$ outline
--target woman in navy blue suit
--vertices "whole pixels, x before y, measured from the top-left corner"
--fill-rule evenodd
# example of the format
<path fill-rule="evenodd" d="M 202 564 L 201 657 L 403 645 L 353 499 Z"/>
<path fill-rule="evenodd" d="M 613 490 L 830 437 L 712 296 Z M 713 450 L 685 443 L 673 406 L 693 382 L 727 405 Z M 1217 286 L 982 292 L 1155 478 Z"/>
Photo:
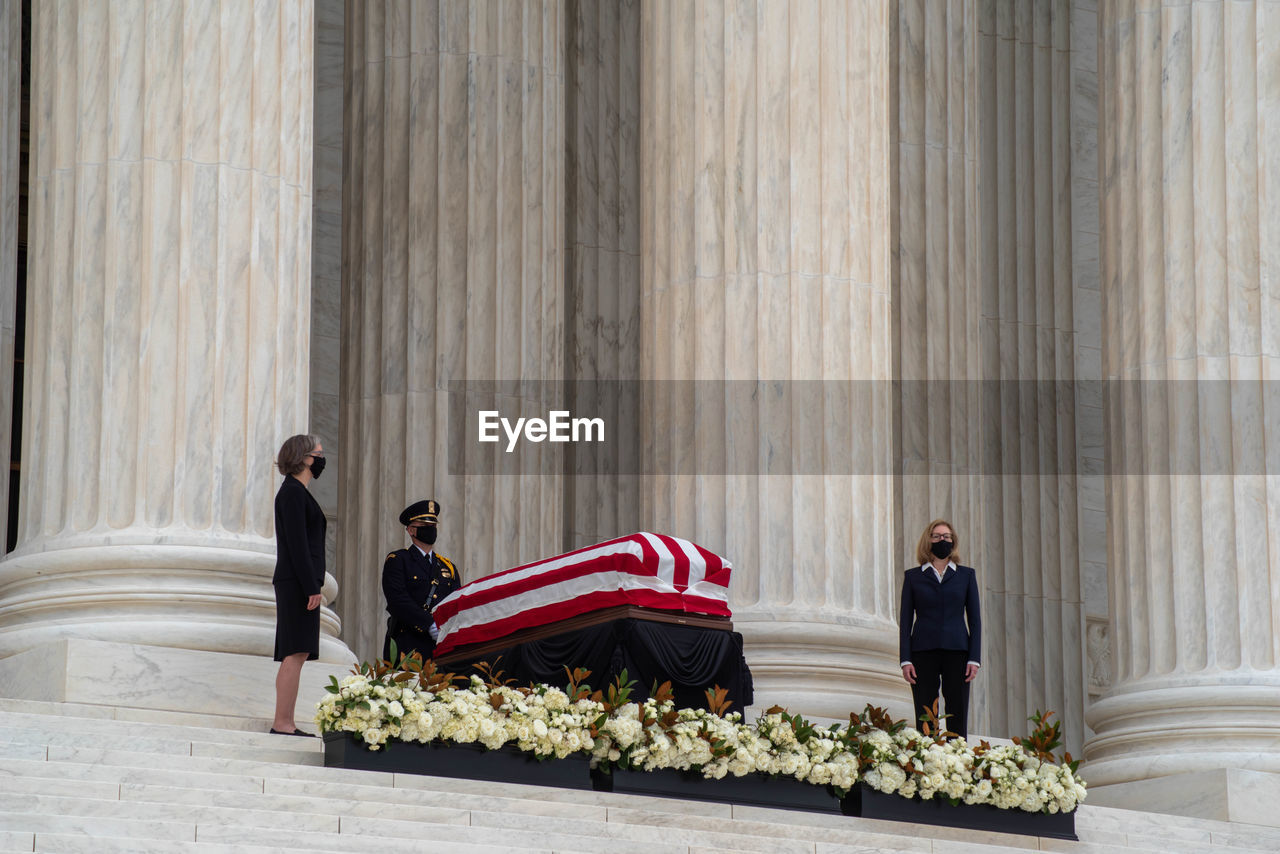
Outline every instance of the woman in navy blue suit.
<path fill-rule="evenodd" d="M 911 687 L 916 718 L 937 702 L 940 684 L 947 717 L 944 727 L 962 737 L 967 737 L 967 714 L 970 682 L 977 676 L 980 665 L 981 627 L 978 586 L 974 569 L 960 564 L 959 537 L 946 520 L 936 519 L 925 528 L 917 544 L 916 559 L 920 564 L 905 570 L 900 617 L 900 659 L 904 679 Z"/>

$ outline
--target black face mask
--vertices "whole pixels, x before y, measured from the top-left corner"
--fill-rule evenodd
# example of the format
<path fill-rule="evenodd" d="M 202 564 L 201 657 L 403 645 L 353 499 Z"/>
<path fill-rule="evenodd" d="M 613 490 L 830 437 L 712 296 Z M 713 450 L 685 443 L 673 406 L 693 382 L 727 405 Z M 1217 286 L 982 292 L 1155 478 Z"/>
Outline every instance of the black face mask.
<path fill-rule="evenodd" d="M 948 540 L 940 540 L 931 544 L 931 551 L 933 555 L 940 559 L 945 559 L 951 554 L 953 547 L 953 543 Z"/>
<path fill-rule="evenodd" d="M 431 546 L 436 542 L 437 536 L 437 528 L 434 526 L 425 526 L 420 526 L 416 529 L 415 538 L 421 542 Z"/>
<path fill-rule="evenodd" d="M 326 458 L 323 456 L 314 456 L 312 464 L 309 467 L 314 479 L 315 478 L 319 478 L 324 470 L 326 463 Z"/>

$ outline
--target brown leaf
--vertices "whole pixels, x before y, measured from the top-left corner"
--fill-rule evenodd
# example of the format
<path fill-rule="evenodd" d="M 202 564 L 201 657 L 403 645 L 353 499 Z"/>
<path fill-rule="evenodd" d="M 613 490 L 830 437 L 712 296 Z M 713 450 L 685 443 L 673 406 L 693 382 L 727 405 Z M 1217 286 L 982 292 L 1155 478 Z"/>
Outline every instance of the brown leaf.
<path fill-rule="evenodd" d="M 669 680 L 662 683 L 657 689 L 652 698 L 656 703 L 662 703 L 674 699 L 671 682 Z"/>
<path fill-rule="evenodd" d="M 727 699 L 728 690 L 717 685 L 712 688 L 707 689 L 705 693 L 708 710 L 717 715 L 723 717 L 729 710 L 733 702 Z"/>

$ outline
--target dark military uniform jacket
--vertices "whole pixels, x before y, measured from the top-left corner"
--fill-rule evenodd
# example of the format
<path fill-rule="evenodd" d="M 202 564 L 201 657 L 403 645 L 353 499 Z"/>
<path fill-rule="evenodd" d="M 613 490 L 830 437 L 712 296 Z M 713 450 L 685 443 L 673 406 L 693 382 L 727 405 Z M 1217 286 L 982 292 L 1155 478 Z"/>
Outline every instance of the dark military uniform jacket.
<path fill-rule="evenodd" d="M 390 659 L 390 642 L 394 640 L 399 654 L 407 655 L 415 650 L 425 659 L 431 657 L 435 644 L 429 632 L 434 606 L 461 585 L 458 573 L 452 561 L 434 552 L 425 556 L 413 545 L 387 554 L 382 571 L 382 585 L 389 615 L 386 638 L 384 640 L 383 659 Z"/>

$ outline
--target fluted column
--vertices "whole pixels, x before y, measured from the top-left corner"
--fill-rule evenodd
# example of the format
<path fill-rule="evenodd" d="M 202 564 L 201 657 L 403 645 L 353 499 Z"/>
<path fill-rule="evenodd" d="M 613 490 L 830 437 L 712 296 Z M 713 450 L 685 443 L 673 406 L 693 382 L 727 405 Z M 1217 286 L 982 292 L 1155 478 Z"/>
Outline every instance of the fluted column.
<path fill-rule="evenodd" d="M 1081 621 L 1076 524 L 1074 365 L 1071 259 L 1069 1 L 958 3 L 904 2 L 898 6 L 899 106 L 897 340 L 902 466 L 900 497 L 903 562 L 913 561 L 916 538 L 929 518 L 950 518 L 962 535 L 962 558 L 976 567 L 983 587 L 984 663 L 973 697 L 972 730 L 1000 736 L 1024 732 L 1028 715 L 1036 709 L 1053 709 L 1066 724 L 1067 741 L 1078 753 L 1083 734 Z"/>
<path fill-rule="evenodd" d="M 646 526 L 690 538 L 728 556 L 736 565 L 730 600 L 755 680 L 757 702 L 839 717 L 871 700 L 905 712 L 910 705 L 897 665 L 895 556 L 893 552 L 890 279 L 890 20 L 883 4 L 727 0 L 692 4 L 676 0 L 642 5 L 642 347 L 644 376 L 657 381 L 643 411 L 648 478 L 642 504 Z"/>
<path fill-rule="evenodd" d="M 566 251 L 565 313 L 566 375 L 574 395 L 570 410 L 600 415 L 614 432 L 609 448 L 571 447 L 565 491 L 566 548 L 576 548 L 639 530 L 638 443 L 636 392 L 640 361 L 640 0 L 569 0 L 566 6 L 567 35 L 565 171 Z"/>
<path fill-rule="evenodd" d="M 21 0 L 6 0 L 0 7 L 0 414 L 13 410 L 13 376 L 10 367 L 14 358 L 19 218 L 21 126 L 21 54 Z M 9 478 L 5 477 L 0 485 L 0 544 L 7 544 L 9 511 Z M 0 469 L 7 470 L 12 442 L 10 418 L 0 421 Z"/>
<path fill-rule="evenodd" d="M 900 380 L 901 478 L 897 481 L 900 541 L 894 552 L 898 584 L 903 569 L 915 562 L 915 544 L 924 525 L 938 516 L 950 520 L 961 537 L 962 558 L 978 568 L 980 580 L 988 591 L 1000 565 L 989 565 L 981 500 L 982 379 L 982 274 L 990 267 L 989 247 L 978 240 L 990 230 L 982 228 L 980 203 L 995 200 L 979 183 L 979 143 L 984 141 L 982 86 L 990 82 L 979 73 L 978 56 L 987 43 L 980 32 L 980 5 L 973 2 L 935 3 L 924 0 L 906 0 L 898 5 L 898 219 L 897 286 L 895 303 L 896 375 Z M 973 692 L 970 729 L 990 733 L 985 712 L 993 661 L 1000 662 L 1001 632 L 987 632 L 984 676 Z"/>
<path fill-rule="evenodd" d="M 1107 497 L 1114 686 L 1090 709 L 1089 778 L 1094 786 L 1217 767 L 1280 771 L 1280 672 L 1277 668 L 1280 608 L 1275 591 L 1280 549 L 1272 533 L 1280 523 L 1274 438 L 1267 429 L 1277 415 L 1273 376 L 1280 351 L 1275 322 L 1280 294 L 1280 156 L 1274 144 L 1280 121 L 1280 11 L 1274 2 L 1168 4 L 1105 3 L 1100 10 L 1099 104 L 1101 157 L 1105 376 L 1111 381 L 1106 410 L 1110 477 Z"/>
<path fill-rule="evenodd" d="M 983 181 L 987 214 L 982 221 L 984 257 L 988 259 L 982 325 L 986 389 L 984 464 L 985 555 L 991 570 L 986 607 L 993 643 L 987 687 L 992 734 L 1015 734 L 1026 730 L 1028 716 L 1037 709 L 1052 709 L 1063 723 L 1067 747 L 1078 753 L 1083 741 L 1083 619 L 1079 564 L 1075 386 L 1076 327 L 1073 308 L 1071 162 L 1070 3 L 1065 0 L 1040 0 L 1034 3 L 1000 2 L 987 22 L 982 73 L 986 88 Z"/>
<path fill-rule="evenodd" d="M 385 618 L 379 575 L 384 553 L 407 542 L 396 515 L 412 499 L 433 497 L 442 503 L 439 551 L 457 561 L 465 581 L 563 550 L 561 476 L 547 469 L 539 476 L 498 477 L 466 471 L 472 459 L 458 449 L 465 438 L 449 427 L 451 382 L 533 380 L 500 401 L 505 414 L 546 414 L 544 381 L 563 380 L 563 7 L 552 1 L 399 2 L 348 3 L 345 37 L 349 91 L 345 113 L 342 413 L 344 458 L 340 493 L 343 612 L 352 646 L 366 659 L 380 651 Z"/>
<path fill-rule="evenodd" d="M 66 636 L 230 652 L 271 654 L 274 634 L 272 500 L 280 478 L 270 464 L 283 438 L 307 428 L 311 153 L 312 6 L 302 0 L 266 4 L 34 3 L 30 260 L 19 548 L 0 564 L 0 655 Z M 332 611 L 322 614 L 322 658 L 348 661 Z"/>

